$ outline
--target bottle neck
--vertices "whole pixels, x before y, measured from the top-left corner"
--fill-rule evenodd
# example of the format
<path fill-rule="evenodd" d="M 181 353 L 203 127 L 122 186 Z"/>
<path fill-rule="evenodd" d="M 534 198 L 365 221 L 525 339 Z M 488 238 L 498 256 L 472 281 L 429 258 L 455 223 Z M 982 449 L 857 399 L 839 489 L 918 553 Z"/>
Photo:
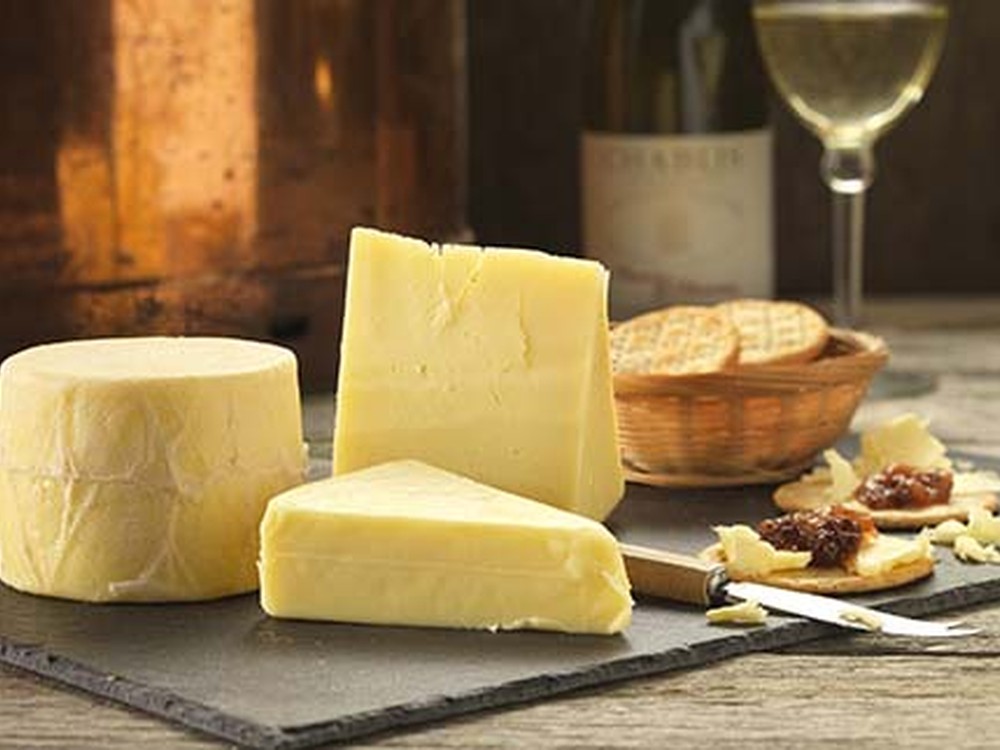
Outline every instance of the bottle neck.
<path fill-rule="evenodd" d="M 766 81 L 753 29 L 749 0 L 596 0 L 590 22 L 590 38 L 587 52 L 585 119 L 587 131 L 645 134 L 702 133 L 753 130 L 767 126 L 768 100 Z"/>

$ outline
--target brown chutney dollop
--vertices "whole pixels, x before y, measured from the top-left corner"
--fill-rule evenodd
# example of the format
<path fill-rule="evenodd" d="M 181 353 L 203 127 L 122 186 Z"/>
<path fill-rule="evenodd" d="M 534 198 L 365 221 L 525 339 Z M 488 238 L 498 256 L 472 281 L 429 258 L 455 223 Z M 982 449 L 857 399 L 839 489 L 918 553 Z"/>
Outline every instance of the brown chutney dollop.
<path fill-rule="evenodd" d="M 905 508 L 917 508 L 948 503 L 950 499 L 953 485 L 953 476 L 950 471 L 943 469 L 919 469 L 903 463 L 895 463 L 888 466 L 882 471 L 867 477 L 854 491 L 853 496 L 859 502 L 874 510 Z"/>
<path fill-rule="evenodd" d="M 757 526 L 757 531 L 761 538 L 780 550 L 807 551 L 811 553 L 810 567 L 847 567 L 847 563 L 856 555 L 866 534 L 875 534 L 875 528 L 871 519 L 859 512 L 839 505 L 821 509 L 801 511 L 762 521 Z"/>

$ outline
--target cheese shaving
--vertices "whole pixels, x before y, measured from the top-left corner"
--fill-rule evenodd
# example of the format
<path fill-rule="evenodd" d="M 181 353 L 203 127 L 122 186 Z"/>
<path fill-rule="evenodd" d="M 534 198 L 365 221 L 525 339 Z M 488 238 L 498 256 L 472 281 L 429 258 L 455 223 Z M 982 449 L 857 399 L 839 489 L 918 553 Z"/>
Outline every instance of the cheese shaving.
<path fill-rule="evenodd" d="M 935 544 L 948 546 L 953 545 L 956 539 L 960 536 L 966 534 L 968 530 L 965 524 L 955 519 L 949 519 L 932 528 L 929 533 L 931 541 Z"/>
<path fill-rule="evenodd" d="M 707 610 L 705 614 L 710 624 L 760 625 L 765 624 L 768 613 L 756 600 L 747 600 L 737 604 L 719 607 Z"/>
<path fill-rule="evenodd" d="M 834 503 L 841 503 L 851 500 L 854 491 L 861 481 L 849 461 L 842 456 L 834 449 L 824 451 L 823 455 L 829 465 L 830 477 L 830 485 L 826 492 L 830 501 Z"/>
<path fill-rule="evenodd" d="M 1000 491 L 1000 477 L 996 472 L 981 470 L 977 471 L 963 471 L 954 473 L 952 495 L 972 494 L 994 492 Z"/>
<path fill-rule="evenodd" d="M 970 535 L 961 535 L 954 541 L 954 553 L 957 558 L 965 562 L 982 563 L 1000 563 L 1000 552 L 992 545 L 983 545 Z"/>
<path fill-rule="evenodd" d="M 969 510 L 968 535 L 980 543 L 1000 543 L 1000 518 L 994 516 L 984 508 L 974 508 Z"/>
<path fill-rule="evenodd" d="M 870 631 L 878 631 L 882 629 L 882 620 L 874 613 L 870 611 L 858 608 L 848 608 L 840 612 L 840 619 L 846 622 L 860 625 Z"/>
<path fill-rule="evenodd" d="M 904 463 L 919 469 L 937 468 L 950 470 L 953 463 L 947 458 L 945 445 L 928 431 L 928 421 L 913 414 L 904 414 L 863 433 L 861 437 L 861 453 L 854 463 L 854 468 L 862 478 L 879 472 L 891 463 Z"/>
<path fill-rule="evenodd" d="M 801 569 L 807 567 L 811 559 L 811 553 L 779 550 L 767 541 L 762 540 L 755 530 L 744 525 L 714 527 L 722 545 L 727 569 L 731 575 L 742 577 L 763 575 L 776 570 Z"/>
<path fill-rule="evenodd" d="M 879 537 L 879 544 L 862 547 L 855 558 L 853 568 L 856 573 L 864 577 L 873 577 L 901 566 L 932 556 L 930 537 L 926 534 L 921 534 L 913 539 L 907 539 L 883 535 Z"/>

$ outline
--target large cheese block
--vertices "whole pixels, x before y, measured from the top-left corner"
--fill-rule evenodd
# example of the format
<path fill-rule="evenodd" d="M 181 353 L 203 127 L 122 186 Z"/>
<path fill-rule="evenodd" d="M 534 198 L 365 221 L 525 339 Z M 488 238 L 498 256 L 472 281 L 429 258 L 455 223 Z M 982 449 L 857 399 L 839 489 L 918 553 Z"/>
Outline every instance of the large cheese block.
<path fill-rule="evenodd" d="M 257 530 L 268 498 L 302 481 L 305 466 L 295 356 L 278 346 L 232 339 L 151 337 L 75 341 L 35 347 L 11 356 L 0 367 L 0 579 L 21 591 L 91 601 L 155 601 L 203 599 L 256 589 Z"/>
<path fill-rule="evenodd" d="M 334 472 L 338 474 L 397 459 L 416 458 L 497 487 L 598 519 L 605 518 L 623 494 L 624 487 L 617 445 L 610 368 L 606 304 L 608 272 L 594 261 L 558 257 L 535 251 L 436 245 L 360 227 L 352 232 L 341 355 L 334 446 Z"/>
<path fill-rule="evenodd" d="M 614 537 L 598 522 L 486 486 L 417 461 L 392 462 L 295 488 L 275 498 L 268 507 L 261 528 L 261 603 L 267 613 L 280 617 L 344 621 L 359 623 L 495 629 L 525 628 L 587 633 L 615 633 L 630 622 L 631 602 L 624 565 Z"/>

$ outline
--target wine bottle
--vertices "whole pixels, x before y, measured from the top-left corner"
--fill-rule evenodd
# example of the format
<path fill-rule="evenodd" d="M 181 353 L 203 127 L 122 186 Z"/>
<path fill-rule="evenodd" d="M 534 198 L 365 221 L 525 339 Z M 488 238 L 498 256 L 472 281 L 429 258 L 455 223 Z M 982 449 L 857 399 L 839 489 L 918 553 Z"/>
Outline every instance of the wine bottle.
<path fill-rule="evenodd" d="M 749 0 L 596 0 L 591 9 L 585 69 L 585 102 L 581 173 L 584 252 L 606 264 L 612 270 L 611 313 L 620 318 L 669 303 L 717 301 L 724 298 L 773 296 L 772 138 L 769 126 L 766 81 L 754 34 Z"/>

